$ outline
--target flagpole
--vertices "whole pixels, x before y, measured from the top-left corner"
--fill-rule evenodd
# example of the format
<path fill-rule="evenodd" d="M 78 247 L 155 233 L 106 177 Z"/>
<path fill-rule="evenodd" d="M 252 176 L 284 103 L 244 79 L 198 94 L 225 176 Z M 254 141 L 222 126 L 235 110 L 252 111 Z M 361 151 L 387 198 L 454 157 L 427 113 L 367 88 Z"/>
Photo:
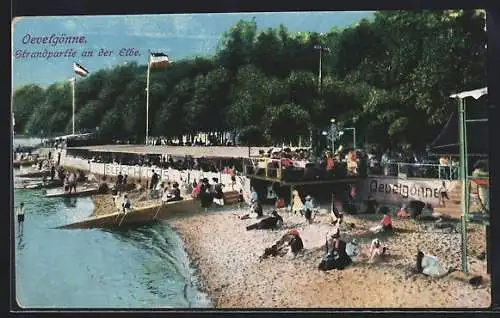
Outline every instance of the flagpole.
<path fill-rule="evenodd" d="M 145 143 L 147 146 L 148 141 L 149 131 L 149 96 L 150 76 L 150 62 L 151 54 L 152 53 L 148 52 L 148 58 L 147 77 L 147 81 L 146 86 L 147 84 L 146 91 L 146 138 Z"/>
<path fill-rule="evenodd" d="M 76 80 L 76 76 L 74 76 L 72 82 L 72 133 L 74 136 L 75 132 L 75 90 Z"/>

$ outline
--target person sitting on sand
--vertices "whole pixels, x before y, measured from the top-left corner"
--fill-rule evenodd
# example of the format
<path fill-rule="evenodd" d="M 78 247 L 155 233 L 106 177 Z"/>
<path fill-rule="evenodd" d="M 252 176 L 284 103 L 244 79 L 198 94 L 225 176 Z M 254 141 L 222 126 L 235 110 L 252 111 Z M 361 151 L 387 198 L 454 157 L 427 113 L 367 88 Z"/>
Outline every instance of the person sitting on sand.
<path fill-rule="evenodd" d="M 409 212 L 412 219 L 416 219 L 422 212 L 422 211 L 426 205 L 427 204 L 423 202 L 418 200 L 413 200 L 409 202 L 408 207 Z"/>
<path fill-rule="evenodd" d="M 356 239 L 351 240 L 353 241 L 347 242 L 346 247 L 346 252 L 349 257 L 353 257 L 358 255 L 360 250 L 360 247 Z"/>
<path fill-rule="evenodd" d="M 304 210 L 304 215 L 308 223 L 311 224 L 313 219 L 313 211 L 314 209 L 312 197 L 309 195 L 308 194 L 305 198 Z"/>
<path fill-rule="evenodd" d="M 291 210 L 295 215 L 298 212 L 302 214 L 303 214 L 304 206 L 304 205 L 297 190 L 293 190 L 292 193 L 292 203 Z"/>
<path fill-rule="evenodd" d="M 450 271 L 445 270 L 436 257 L 431 255 L 424 255 L 423 251 L 418 251 L 416 259 L 416 272 L 423 274 L 427 276 L 436 277 L 441 277 L 450 272 Z"/>
<path fill-rule="evenodd" d="M 123 213 L 126 213 L 126 210 L 130 210 L 131 208 L 131 203 L 129 199 L 127 194 L 125 194 L 123 199 L 122 208 Z"/>
<path fill-rule="evenodd" d="M 249 219 L 258 219 L 262 217 L 263 217 L 263 211 L 262 207 L 259 202 L 255 202 L 251 204 L 250 208 L 250 212 L 240 216 L 239 217 L 240 220 Z"/>
<path fill-rule="evenodd" d="M 408 212 L 407 205 L 405 204 L 403 204 L 399 211 L 397 213 L 397 217 L 402 218 L 408 218 L 410 217 L 410 213 Z"/>
<path fill-rule="evenodd" d="M 387 248 L 387 247 L 382 245 L 378 238 L 376 238 L 372 240 L 372 241 L 369 252 L 369 256 L 368 263 L 374 263 L 380 261 L 382 257 L 386 254 Z"/>
<path fill-rule="evenodd" d="M 327 271 L 333 269 L 337 269 L 342 270 L 353 262 L 346 252 L 346 242 L 340 239 L 340 233 L 336 232 L 326 239 L 326 256 L 322 260 L 318 266 L 318 270 Z"/>
<path fill-rule="evenodd" d="M 266 248 L 262 256 L 259 257 L 259 260 L 265 259 L 269 256 L 276 256 L 280 255 L 281 256 L 285 255 L 288 251 L 285 247 L 289 247 L 291 252 L 295 256 L 304 249 L 303 242 L 297 229 L 290 230 L 284 235 L 273 245 L 269 248 Z"/>
<path fill-rule="evenodd" d="M 211 187 L 207 178 L 203 178 L 202 181 L 199 197 L 201 202 L 201 206 L 207 211 L 208 207 L 210 207 L 213 201 L 213 192 L 211 191 Z"/>
<path fill-rule="evenodd" d="M 172 185 L 172 189 L 168 189 L 165 191 L 163 196 L 162 199 L 163 202 L 169 202 L 182 200 L 180 191 L 179 186 L 180 185 L 176 182 L 175 181 Z"/>
<path fill-rule="evenodd" d="M 393 230 L 392 221 L 391 217 L 386 213 L 385 212 L 382 219 L 378 225 L 371 228 L 370 229 L 371 232 L 376 233 L 392 231 Z"/>
<path fill-rule="evenodd" d="M 283 218 L 274 210 L 273 210 L 270 217 L 265 218 L 263 219 L 259 222 L 246 227 L 246 230 L 259 229 L 275 229 L 281 227 L 283 224 Z"/>

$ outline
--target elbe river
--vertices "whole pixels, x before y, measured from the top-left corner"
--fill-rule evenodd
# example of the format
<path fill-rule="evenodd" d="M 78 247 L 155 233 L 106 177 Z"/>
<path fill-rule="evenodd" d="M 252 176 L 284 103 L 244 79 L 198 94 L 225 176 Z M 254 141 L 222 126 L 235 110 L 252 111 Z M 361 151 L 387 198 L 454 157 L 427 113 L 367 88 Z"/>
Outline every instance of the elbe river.
<path fill-rule="evenodd" d="M 24 201 L 25 207 L 25 220 L 22 233 L 18 228 L 16 216 L 13 225 L 15 244 L 15 278 L 16 299 L 21 307 L 28 308 L 181 308 L 212 307 L 209 298 L 199 290 L 197 281 L 187 255 L 182 246 L 182 241 L 166 223 L 158 223 L 150 225 L 111 231 L 98 229 L 72 230 L 55 229 L 55 227 L 84 219 L 90 215 L 93 209 L 93 204 L 90 198 L 46 198 L 43 190 L 16 190 L 14 192 L 14 208 Z"/>

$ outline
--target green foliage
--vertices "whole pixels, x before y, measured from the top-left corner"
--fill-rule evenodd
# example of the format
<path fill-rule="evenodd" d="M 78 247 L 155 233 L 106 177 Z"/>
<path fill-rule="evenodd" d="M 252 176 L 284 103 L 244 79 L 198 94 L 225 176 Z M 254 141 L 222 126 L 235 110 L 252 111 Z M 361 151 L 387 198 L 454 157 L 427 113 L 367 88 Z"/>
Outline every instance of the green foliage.
<path fill-rule="evenodd" d="M 172 138 L 204 132 L 213 133 L 232 131 L 240 134 L 240 140 L 253 144 L 266 141 L 276 143 L 307 140 L 311 131 L 320 131 L 329 125 L 330 117 L 347 126 L 356 126 L 359 141 L 375 143 L 410 144 L 419 148 L 432 140 L 456 106 L 449 94 L 486 85 L 486 35 L 484 31 L 484 16 L 476 10 L 447 11 L 401 11 L 377 12 L 372 21 L 364 20 L 344 30 L 333 29 L 325 34 L 310 32 L 291 33 L 283 26 L 258 32 L 255 20 L 241 21 L 222 35 L 215 56 L 177 60 L 165 70 L 151 70 L 149 112 L 150 135 Z M 98 129 L 104 137 L 129 138 L 143 141 L 146 128 L 146 66 L 129 63 L 109 70 L 99 70 L 76 83 L 76 130 Z M 56 83 L 45 89 L 35 85 L 27 85 L 13 92 L 13 107 L 16 117 L 16 133 L 47 136 L 71 131 L 71 91 L 69 83 Z M 322 54 L 322 84 L 318 82 L 319 52 L 314 45 L 323 45 L 331 50 Z"/>

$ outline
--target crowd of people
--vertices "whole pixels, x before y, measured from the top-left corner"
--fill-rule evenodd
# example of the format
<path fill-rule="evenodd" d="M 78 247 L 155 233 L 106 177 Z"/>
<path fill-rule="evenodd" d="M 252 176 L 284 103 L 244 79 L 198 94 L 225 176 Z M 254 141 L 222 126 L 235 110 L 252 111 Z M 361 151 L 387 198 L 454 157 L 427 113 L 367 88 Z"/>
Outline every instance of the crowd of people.
<path fill-rule="evenodd" d="M 432 206 L 423 202 L 415 200 L 403 205 L 398 211 L 391 211 L 389 207 L 379 204 L 371 197 L 363 201 L 361 213 L 374 213 L 381 216 L 380 221 L 367 230 L 375 236 L 369 244 L 360 244 L 356 239 L 346 240 L 343 236 L 343 232 L 354 229 L 355 225 L 344 221 L 344 213 L 346 213 L 346 204 L 337 199 L 332 194 L 332 204 L 329 212 L 330 216 L 331 231 L 326 235 L 325 244 L 325 253 L 318 265 L 319 270 L 326 271 L 334 269 L 341 270 L 351 265 L 355 256 L 359 262 L 376 263 L 383 262 L 389 254 L 390 247 L 383 243 L 381 237 L 388 235 L 398 230 L 394 227 L 392 217 L 416 220 L 426 220 L 430 217 L 438 223 L 443 224 L 445 220 L 433 216 Z M 284 221 L 278 211 L 286 211 L 282 198 L 276 198 L 275 206 L 269 215 L 265 215 L 256 190 L 252 186 L 248 212 L 241 215 L 236 214 L 239 219 L 256 219 L 255 223 L 246 226 L 246 230 L 254 230 L 279 229 L 283 227 Z M 305 250 L 301 235 L 297 229 L 290 229 L 280 239 L 270 246 L 265 248 L 259 259 L 260 261 L 273 256 L 281 256 L 291 253 L 294 257 Z M 300 214 L 305 218 L 306 224 L 311 224 L 320 209 L 316 205 L 313 197 L 309 194 L 302 200 L 299 192 L 295 190 L 288 211 L 294 215 Z M 449 273 L 434 255 L 425 255 L 420 249 L 415 256 L 415 265 L 412 273 L 419 273 L 430 276 L 439 277 Z"/>

